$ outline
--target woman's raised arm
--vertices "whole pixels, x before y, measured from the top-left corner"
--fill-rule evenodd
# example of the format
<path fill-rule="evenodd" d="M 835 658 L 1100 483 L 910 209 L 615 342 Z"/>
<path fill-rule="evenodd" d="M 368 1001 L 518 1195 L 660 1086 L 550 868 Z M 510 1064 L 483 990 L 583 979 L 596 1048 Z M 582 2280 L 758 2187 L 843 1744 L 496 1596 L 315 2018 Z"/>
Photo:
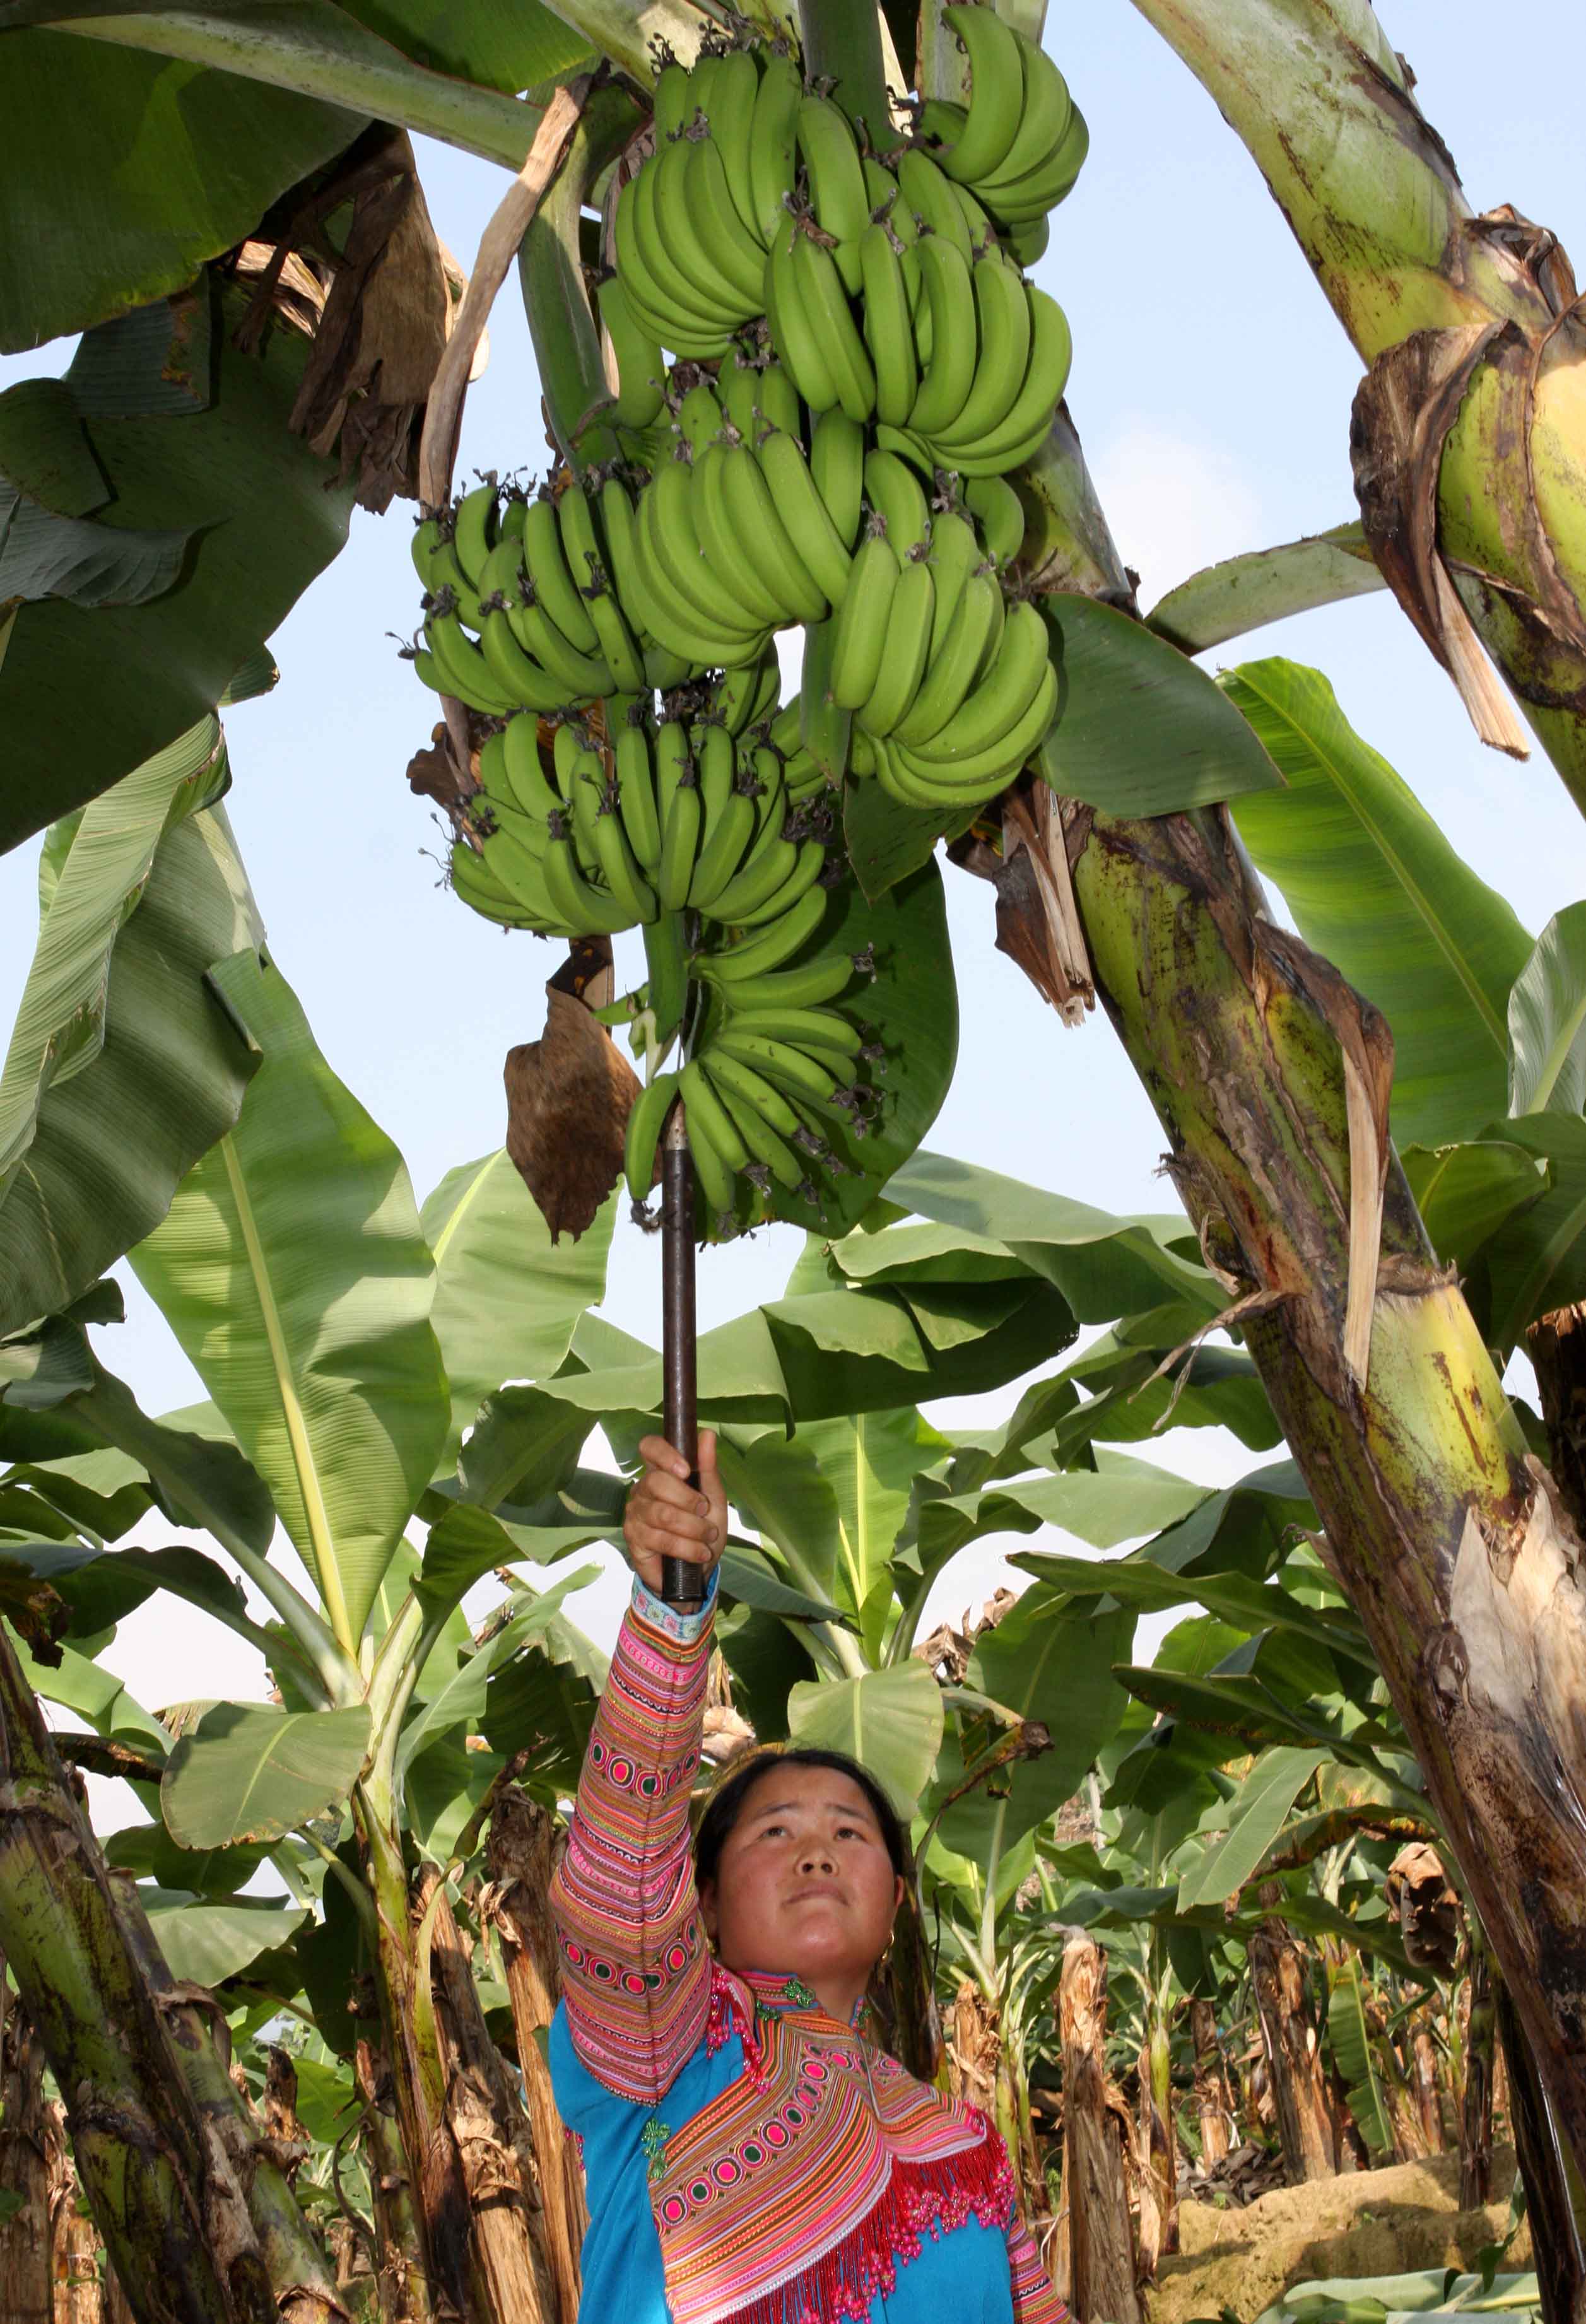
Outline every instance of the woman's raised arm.
<path fill-rule="evenodd" d="M 637 1579 L 586 1755 L 566 1851 L 551 1883 L 550 1902 L 561 1941 L 563 1994 L 573 2046 L 588 2071 L 613 2091 L 642 2104 L 653 2103 L 669 2086 L 703 2034 L 709 2005 L 710 1958 L 693 1877 L 687 1806 L 698 1763 L 712 1634 L 715 1564 L 726 1535 L 725 1499 L 715 1471 L 714 1436 L 700 1437 L 700 1488 L 688 1486 L 687 1467 L 663 1439 L 646 1438 L 641 1447 L 647 1469 L 631 1498 L 623 1526 Z M 705 1567 L 707 1598 L 702 1609 L 684 1614 L 653 1595 L 664 1554 Z"/>

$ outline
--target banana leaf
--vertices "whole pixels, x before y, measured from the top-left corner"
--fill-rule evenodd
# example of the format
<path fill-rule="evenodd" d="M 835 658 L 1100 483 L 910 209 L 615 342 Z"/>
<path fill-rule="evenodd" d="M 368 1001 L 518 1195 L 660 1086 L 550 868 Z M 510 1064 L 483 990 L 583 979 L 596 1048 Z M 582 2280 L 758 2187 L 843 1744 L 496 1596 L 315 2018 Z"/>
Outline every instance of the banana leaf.
<path fill-rule="evenodd" d="M 262 926 L 218 797 L 228 778 L 225 744 L 212 714 L 75 817 L 54 847 L 49 896 L 0 1084 L 0 1333 L 66 1305 L 160 1222 L 185 1173 L 235 1120 L 258 1058 L 207 981 L 213 965 L 260 940 Z"/>
<path fill-rule="evenodd" d="M 1509 998 L 1510 1082 L 1508 1111 L 1517 1115 L 1543 1110 L 1579 1115 L 1586 1106 L 1586 901 L 1569 906 L 1551 918 L 1514 982 Z"/>
<path fill-rule="evenodd" d="M 1197 653 L 1270 623 L 1317 607 L 1381 590 L 1387 586 L 1368 549 L 1360 520 L 1355 518 L 1323 533 L 1228 558 L 1195 573 L 1161 597 L 1147 617 L 1147 626 L 1186 653 Z"/>
<path fill-rule="evenodd" d="M 941 1691 L 925 1664 L 913 1660 L 844 1680 L 805 1682 L 793 1685 L 788 1702 L 788 1734 L 793 1742 L 841 1751 L 862 1765 L 881 1784 L 901 1816 L 911 1818 L 935 1766 L 942 1738 L 944 1715 Z"/>
<path fill-rule="evenodd" d="M 1240 834 L 1260 871 L 1279 887 L 1302 935 L 1384 1013 L 1395 1038 L 1392 1129 L 1399 1141 L 1438 1145 L 1473 1136 L 1508 1103 L 1509 992 L 1533 946 L 1509 905 L 1461 860 L 1397 773 L 1351 729 L 1322 673 L 1275 658 L 1241 666 L 1221 681 L 1287 779 L 1286 791 L 1245 798 L 1232 810 Z"/>
<path fill-rule="evenodd" d="M 7 741 L 5 785 L 0 794 L 0 848 L 7 848 L 95 797 L 172 743 L 217 704 L 232 678 L 345 542 L 352 488 L 286 428 L 309 349 L 301 334 L 277 327 L 256 355 L 233 342 L 249 307 L 249 292 L 205 276 L 190 301 L 144 309 L 86 333 L 64 377 L 92 453 L 114 496 L 115 525 L 191 535 L 177 584 L 143 604 L 106 604 L 89 612 L 55 596 L 21 606 L 11 622 L 0 667 L 0 718 Z"/>
<path fill-rule="evenodd" d="M 227 1702 L 210 1704 L 191 1731 L 181 1736 L 172 1750 L 161 1784 L 161 1804 L 168 1830 L 179 1845 L 205 1849 L 277 1840 L 346 1800 L 364 1764 L 370 1739 L 370 1713 L 364 1704 L 295 1714 L 256 1704 Z"/>
<path fill-rule="evenodd" d="M 441 1460 L 449 1467 L 484 1397 L 506 1381 L 539 1379 L 557 1371 L 567 1353 L 579 1316 L 603 1298 L 617 1201 L 613 1195 L 582 1237 L 552 1243 L 542 1213 L 504 1148 L 449 1171 L 422 1205 L 421 1226 L 435 1255 L 437 1277 L 432 1319 L 452 1391 L 452 1422 Z"/>
<path fill-rule="evenodd" d="M 1391 2157 L 1397 2147 L 1391 2116 L 1379 2075 L 1371 2032 L 1366 2018 L 1364 1987 L 1358 1957 L 1347 1956 L 1329 1971 L 1328 2033 L 1334 2057 L 1345 2082 L 1351 2112 L 1373 2158 Z"/>
<path fill-rule="evenodd" d="M 133 1263 L 272 1497 L 282 1523 L 320 1589 L 334 1633 L 355 1653 L 377 1587 L 434 1469 L 450 1422 L 450 1398 L 429 1317 L 435 1273 L 401 1156 L 319 1054 L 296 998 L 273 964 L 248 954 L 216 972 L 216 982 L 263 1055 L 236 1128 L 185 1180 L 162 1226 L 132 1254 Z"/>

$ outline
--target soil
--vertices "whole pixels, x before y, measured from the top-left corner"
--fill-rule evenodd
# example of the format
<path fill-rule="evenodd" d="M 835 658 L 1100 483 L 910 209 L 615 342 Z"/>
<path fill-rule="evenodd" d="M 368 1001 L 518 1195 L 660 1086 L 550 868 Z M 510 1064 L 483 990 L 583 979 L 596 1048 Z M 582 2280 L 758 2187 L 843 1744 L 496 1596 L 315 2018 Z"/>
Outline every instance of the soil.
<path fill-rule="evenodd" d="M 1190 2319 L 1216 2319 L 1230 2309 L 1245 2324 L 1251 2324 L 1285 2288 L 1314 2278 L 1375 2276 L 1449 2265 L 1473 2266 L 1481 2249 L 1507 2235 L 1515 2165 L 1512 2149 L 1494 2148 L 1492 2203 L 1484 2209 L 1457 2212 L 1458 2158 L 1455 2153 L 1275 2190 L 1240 2209 L 1186 2200 L 1179 2206 L 1181 2255 L 1160 2264 L 1158 2283 L 1148 2299 L 1149 2324 L 1190 2324 Z M 1528 2270 L 1533 2264 L 1528 2231 L 1523 2227 L 1501 2264 L 1506 2273 Z"/>

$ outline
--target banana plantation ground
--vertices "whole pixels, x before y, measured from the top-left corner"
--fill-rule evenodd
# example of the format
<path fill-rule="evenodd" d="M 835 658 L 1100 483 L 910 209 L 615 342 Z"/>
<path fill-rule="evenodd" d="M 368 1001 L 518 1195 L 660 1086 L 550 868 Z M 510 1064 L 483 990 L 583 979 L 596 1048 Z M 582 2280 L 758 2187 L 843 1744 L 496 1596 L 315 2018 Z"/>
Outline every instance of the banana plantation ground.
<path fill-rule="evenodd" d="M 1065 207 L 1100 132 L 1037 5 L 373 0 L 111 10 L 0 1 L 0 850 L 26 850 L 39 908 L 0 1088 L 0 2324 L 577 2324 L 588 2190 L 546 2062 L 560 1977 L 548 1892 L 608 1664 L 576 1596 L 610 1564 L 643 1435 L 714 1427 L 730 1505 L 698 1788 L 757 1743 L 793 1738 L 861 1757 L 908 1823 L 907 1894 L 871 1997 L 895 2057 L 995 2121 L 1044 2269 L 1082 2324 L 1366 2324 L 1463 2310 L 1586 2319 L 1586 899 L 1530 928 L 1311 667 L 1246 644 L 1265 625 L 1375 593 L 1383 662 L 1432 669 L 1512 777 L 1508 825 L 1552 783 L 1586 809 L 1586 326 L 1555 223 L 1473 206 L 1410 69 L 1365 0 L 1134 0 L 1182 64 L 1185 131 L 1216 108 L 1360 372 L 1332 420 L 1355 496 L 1346 521 L 1141 593 L 1081 448 L 1105 351 L 1075 340 L 1083 244 Z M 392 960 L 359 951 L 355 1008 L 447 1123 L 484 956 L 542 1029 L 506 1055 L 503 1142 L 420 1170 L 320 1046 L 346 992 L 290 982 L 237 835 L 269 799 L 231 714 L 293 687 L 270 646 L 289 614 L 336 626 L 337 576 L 374 540 L 406 607 L 358 746 L 402 703 L 389 830 L 438 842 L 456 1054 L 410 1056 Z M 1159 1211 L 1097 1208 L 1062 1176 L 1090 1125 L 1034 1049 L 996 1105 L 1041 1126 L 1024 1178 L 955 1156 L 939 1131 L 1000 993 L 1024 995 L 1053 1051 L 1087 1016 L 1137 1079 L 1164 1162 Z M 209 1638 L 183 1700 L 143 1702 L 115 1672 L 117 1626 L 177 1608 Z M 520 306 L 533 348 L 512 378 L 516 432 L 474 474 L 458 455 L 470 388 Z M 445 146 L 494 173 L 478 253 L 444 246 L 420 174 Z M 316 761 L 314 810 L 272 874 L 382 850 Z M 1174 1471 L 1154 1439 L 1193 1428 L 1232 1452 L 1215 1488 Z M 954 968 L 966 898 L 1000 954 L 995 992 Z M 704 1279 L 763 1292 L 695 1336 L 695 1250 Z M 659 1229 L 667 1314 L 623 1330 Z M 201 1397 L 168 1411 L 123 1379 L 188 1368 Z M 1108 293 L 1139 309 L 1153 261 L 1114 254 Z M 252 1656 L 253 1691 L 207 1692 L 223 1644 Z M 1230 218 L 1217 296 L 1249 300 Z"/>

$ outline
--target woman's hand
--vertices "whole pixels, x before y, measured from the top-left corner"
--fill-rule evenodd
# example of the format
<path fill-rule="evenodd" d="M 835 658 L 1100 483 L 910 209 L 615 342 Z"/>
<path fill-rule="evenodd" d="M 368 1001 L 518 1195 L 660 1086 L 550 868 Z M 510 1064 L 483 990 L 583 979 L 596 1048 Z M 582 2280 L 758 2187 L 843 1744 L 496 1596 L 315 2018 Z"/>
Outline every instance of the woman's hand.
<path fill-rule="evenodd" d="M 702 1568 L 701 1583 L 718 1562 L 727 1536 L 727 1501 L 716 1467 L 716 1437 L 709 1429 L 698 1434 L 698 1489 L 689 1484 L 687 1462 L 659 1435 L 646 1435 L 638 1448 L 646 1466 L 628 1495 L 622 1528 L 630 1560 L 642 1584 L 658 1596 L 661 1593 L 661 1557 L 669 1556 Z"/>

